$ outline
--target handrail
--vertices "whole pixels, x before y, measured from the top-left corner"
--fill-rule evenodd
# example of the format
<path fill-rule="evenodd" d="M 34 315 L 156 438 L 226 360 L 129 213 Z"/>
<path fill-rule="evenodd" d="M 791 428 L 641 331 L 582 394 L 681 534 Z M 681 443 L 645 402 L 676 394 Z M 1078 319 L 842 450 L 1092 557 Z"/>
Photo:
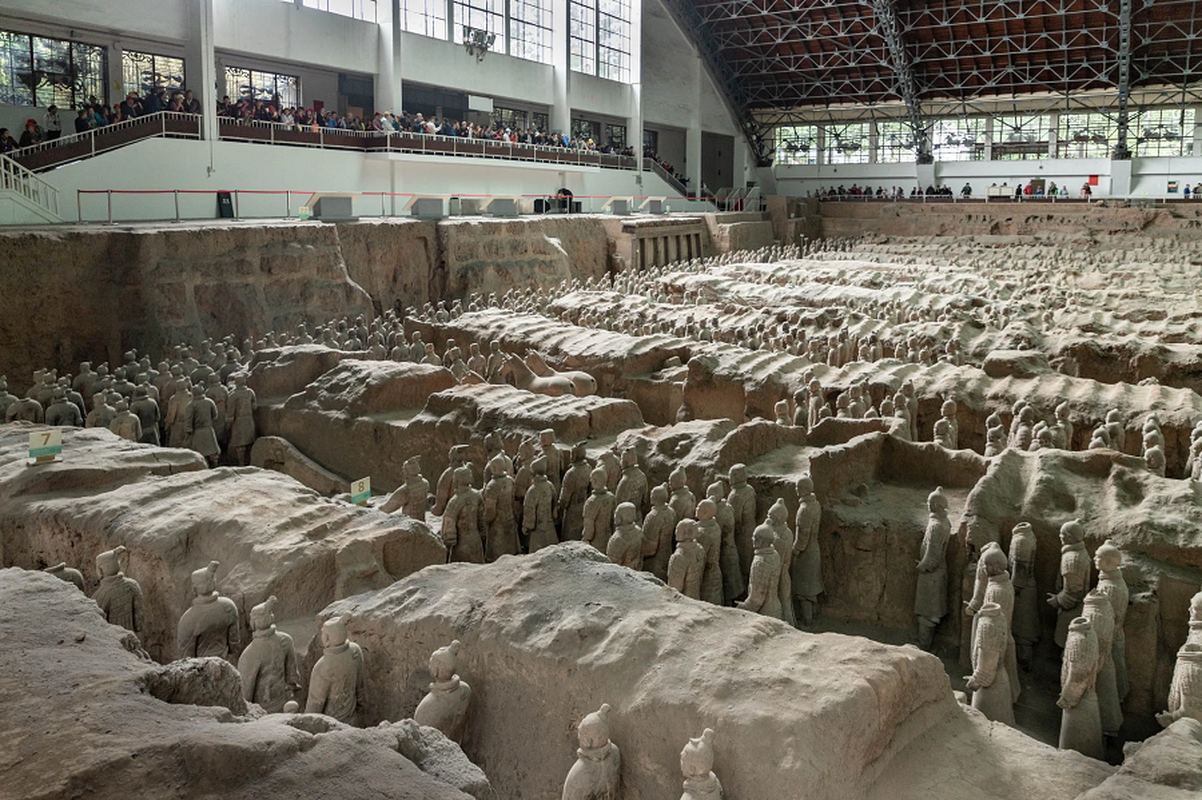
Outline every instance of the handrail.
<path fill-rule="evenodd" d="M 655 159 L 649 158 L 644 158 L 644 164 L 651 163 L 651 170 L 672 187 L 683 195 L 688 195 L 687 187 L 674 175 L 670 173 L 659 164 Z"/>
<path fill-rule="evenodd" d="M 216 199 L 219 194 L 230 194 L 234 219 L 294 219 L 294 211 L 301 207 L 293 204 L 293 195 L 302 201 L 310 196 L 328 192 L 307 190 L 190 189 L 76 189 L 79 222 L 100 222 L 117 223 L 119 215 L 114 208 L 114 198 L 125 196 L 172 196 L 173 204 L 155 203 L 155 209 L 173 209 L 173 213 L 151 218 L 142 217 L 135 221 L 168 220 L 175 221 L 213 219 L 209 214 L 181 214 L 181 200 L 193 196 L 208 196 Z M 705 213 L 714 210 L 710 201 L 686 197 L 583 195 L 522 195 L 445 193 L 428 195 L 410 192 L 356 192 L 334 191 L 338 195 L 353 195 L 356 216 L 385 218 L 409 216 L 397 213 L 396 198 L 437 197 L 450 200 L 448 217 L 474 213 L 461 211 L 466 201 L 478 202 L 494 198 L 519 199 L 527 211 L 519 211 L 519 216 L 526 216 L 537 200 L 565 199 L 587 204 L 588 208 L 580 213 L 604 213 L 608 202 L 618 198 L 636 201 L 658 199 L 681 203 L 683 207 L 664 212 L 664 217 L 678 213 L 689 214 Z M 83 198 L 100 194 L 106 198 L 105 220 L 85 220 Z M 260 202 L 258 213 L 248 207 L 244 197 L 280 197 L 283 202 L 265 209 Z M 686 210 L 691 205 L 702 206 L 691 210 Z"/>
<path fill-rule="evenodd" d="M 11 158 L 0 157 L 0 189 L 14 191 L 56 218 L 61 218 L 59 214 L 59 190 Z"/>
<path fill-rule="evenodd" d="M 9 155 L 28 169 L 39 170 L 86 158 L 145 139 L 170 136 L 199 139 L 201 135 L 201 115 L 164 111 L 138 117 L 11 151 Z"/>

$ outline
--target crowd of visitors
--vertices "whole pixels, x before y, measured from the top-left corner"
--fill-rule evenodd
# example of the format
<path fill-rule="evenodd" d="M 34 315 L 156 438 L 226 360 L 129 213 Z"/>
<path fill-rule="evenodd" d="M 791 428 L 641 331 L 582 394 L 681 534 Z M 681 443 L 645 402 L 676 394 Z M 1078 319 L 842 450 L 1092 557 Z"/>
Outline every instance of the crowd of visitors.
<path fill-rule="evenodd" d="M 900 186 L 885 187 L 879 186 L 875 188 L 853 184 L 852 186 L 820 187 L 816 193 L 808 190 L 805 196 L 825 200 L 860 199 L 895 200 L 955 197 L 952 188 L 946 184 L 928 185 L 925 190 L 916 184 L 908 193 Z M 1042 183 L 1019 184 L 1011 190 L 1006 182 L 1000 185 L 992 183 L 990 196 L 1001 194 L 995 190 L 1000 188 L 1005 190 L 1004 195 L 1020 199 L 1069 198 L 1068 187 L 1059 186 L 1052 180 L 1045 188 Z M 1087 182 L 1078 193 L 1080 199 L 1091 199 L 1093 191 Z M 966 182 L 959 193 L 962 199 L 971 199 L 973 192 L 970 184 Z M 1190 196 L 1190 189 L 1187 184 L 1184 195 L 1187 200 Z M 1193 192 L 1202 191 L 1202 182 Z"/>
<path fill-rule="evenodd" d="M 391 111 L 376 112 L 370 117 L 362 117 L 352 114 L 342 115 L 327 109 L 287 107 L 274 103 L 243 98 L 235 102 L 226 95 L 217 105 L 218 116 L 245 123 L 256 121 L 295 126 L 300 130 L 339 130 L 360 132 L 425 134 L 558 147 L 619 155 L 633 156 L 633 148 L 610 141 L 599 143 L 590 138 L 576 137 L 530 128 L 516 130 L 497 123 L 487 126 L 474 123 L 405 112 L 397 114 Z"/>
<path fill-rule="evenodd" d="M 199 114 L 202 106 L 190 90 L 169 91 L 161 87 L 143 98 L 136 92 L 131 92 L 119 103 L 112 106 L 102 103 L 94 96 L 90 96 L 85 104 L 71 112 L 61 110 L 55 105 L 49 105 L 41 122 L 34 118 L 28 119 L 19 138 L 14 138 L 7 128 L 0 128 L 0 153 L 57 140 L 67 131 L 77 134 L 100 128 L 126 120 L 163 111 Z M 68 118 L 74 112 L 74 120 Z"/>

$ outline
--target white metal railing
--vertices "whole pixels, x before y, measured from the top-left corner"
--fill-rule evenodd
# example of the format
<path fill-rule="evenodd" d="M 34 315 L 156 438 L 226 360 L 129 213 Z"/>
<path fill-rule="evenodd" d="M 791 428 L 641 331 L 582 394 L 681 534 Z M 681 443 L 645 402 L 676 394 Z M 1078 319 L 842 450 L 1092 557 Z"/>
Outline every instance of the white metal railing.
<path fill-rule="evenodd" d="M 71 147 L 72 157 L 85 157 L 133 142 L 112 135 L 137 127 L 158 126 L 158 132 L 152 130 L 140 139 L 156 136 L 181 136 L 191 138 L 200 138 L 201 116 L 180 112 L 162 111 L 125 120 L 86 131 L 62 136 L 56 139 L 14 150 L 8 154 L 18 159 Z M 70 151 L 63 149 L 64 154 Z M 75 150 L 83 151 L 76 154 Z M 82 144 L 86 147 L 76 147 Z"/>
<path fill-rule="evenodd" d="M 59 192 L 56 188 L 10 158 L 0 156 L 0 189 L 12 191 L 24 197 L 59 220 Z"/>

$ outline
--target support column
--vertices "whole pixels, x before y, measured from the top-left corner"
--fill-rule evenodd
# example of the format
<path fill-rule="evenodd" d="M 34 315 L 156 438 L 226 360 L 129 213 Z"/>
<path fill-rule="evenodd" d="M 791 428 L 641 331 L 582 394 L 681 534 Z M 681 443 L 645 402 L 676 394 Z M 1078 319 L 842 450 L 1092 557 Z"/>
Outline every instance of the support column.
<path fill-rule="evenodd" d="M 570 134 L 571 110 L 569 98 L 570 82 L 570 45 L 569 4 L 568 0 L 552 0 L 552 41 L 553 92 L 549 118 L 549 124 L 552 132 L 563 134 Z"/>
<path fill-rule="evenodd" d="M 627 121 L 627 145 L 634 148 L 635 160 L 635 186 L 642 186 L 643 161 L 642 157 L 644 114 L 642 95 L 642 67 L 641 63 L 642 43 L 642 0 L 631 0 L 631 73 L 630 96 L 630 115 Z"/>
<path fill-rule="evenodd" d="M 107 71 L 106 75 L 108 88 L 108 99 L 101 98 L 102 102 L 115 105 L 121 101 L 129 90 L 124 86 L 123 63 L 123 48 L 120 40 L 115 40 L 107 47 Z M 64 136 L 68 131 L 64 130 Z"/>
<path fill-rule="evenodd" d="M 1060 112 L 1053 112 L 1049 114 L 1048 151 L 1046 155 L 1050 158 L 1058 158 L 1059 125 L 1060 119 Z"/>
<path fill-rule="evenodd" d="M 378 50 L 377 71 L 374 84 L 374 97 L 375 111 L 392 111 L 398 115 L 403 111 L 403 99 L 401 69 L 401 38 L 400 15 L 397 5 L 397 0 L 383 0 L 377 4 L 378 22 Z"/>
<path fill-rule="evenodd" d="M 1189 154 L 1193 156 L 1202 155 L 1202 106 L 1194 106 L 1195 116 L 1195 124 L 1192 131 L 1183 131 L 1183 134 L 1189 136 L 1190 140 L 1194 144 Z"/>
<path fill-rule="evenodd" d="M 985 119 L 985 143 L 983 155 L 983 159 L 987 162 L 993 160 L 993 152 L 994 126 L 995 121 L 994 117 L 990 116 Z"/>
<path fill-rule="evenodd" d="M 217 137 L 216 103 L 219 98 L 217 86 L 216 61 L 213 37 L 214 19 L 213 0 L 189 0 L 189 14 L 188 37 L 185 47 L 185 65 L 189 86 L 200 103 L 202 111 L 202 137 L 214 141 Z"/>
<path fill-rule="evenodd" d="M 700 114 L 701 102 L 701 88 L 704 75 L 703 65 L 700 56 L 693 56 L 691 75 L 691 93 L 692 101 L 690 105 L 689 123 L 686 133 L 686 173 L 689 180 L 688 191 L 696 196 L 701 193 L 702 171 L 702 134 Z"/>

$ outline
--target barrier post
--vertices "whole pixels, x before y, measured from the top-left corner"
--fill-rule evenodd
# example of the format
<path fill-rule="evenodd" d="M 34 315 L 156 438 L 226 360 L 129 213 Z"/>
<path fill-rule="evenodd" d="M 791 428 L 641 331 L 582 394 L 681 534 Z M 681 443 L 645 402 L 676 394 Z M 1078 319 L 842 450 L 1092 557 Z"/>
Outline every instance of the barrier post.
<path fill-rule="evenodd" d="M 286 199 L 286 218 L 291 219 L 291 212 L 290 197 L 291 191 L 286 189 L 285 193 Z"/>
<path fill-rule="evenodd" d="M 79 222 L 83 222 L 82 215 L 82 192 L 77 189 L 77 218 Z"/>
<path fill-rule="evenodd" d="M 112 190 L 107 190 L 108 223 L 108 224 L 113 225 L 112 200 Z"/>
<path fill-rule="evenodd" d="M 240 219 L 239 214 L 239 192 L 235 189 L 233 192 L 234 218 L 236 220 Z"/>
<path fill-rule="evenodd" d="M 387 217 L 385 203 L 385 193 L 381 192 L 380 194 L 381 204 L 381 218 Z"/>
<path fill-rule="evenodd" d="M 175 222 L 180 222 L 179 194 L 179 190 L 173 190 L 175 211 Z"/>

